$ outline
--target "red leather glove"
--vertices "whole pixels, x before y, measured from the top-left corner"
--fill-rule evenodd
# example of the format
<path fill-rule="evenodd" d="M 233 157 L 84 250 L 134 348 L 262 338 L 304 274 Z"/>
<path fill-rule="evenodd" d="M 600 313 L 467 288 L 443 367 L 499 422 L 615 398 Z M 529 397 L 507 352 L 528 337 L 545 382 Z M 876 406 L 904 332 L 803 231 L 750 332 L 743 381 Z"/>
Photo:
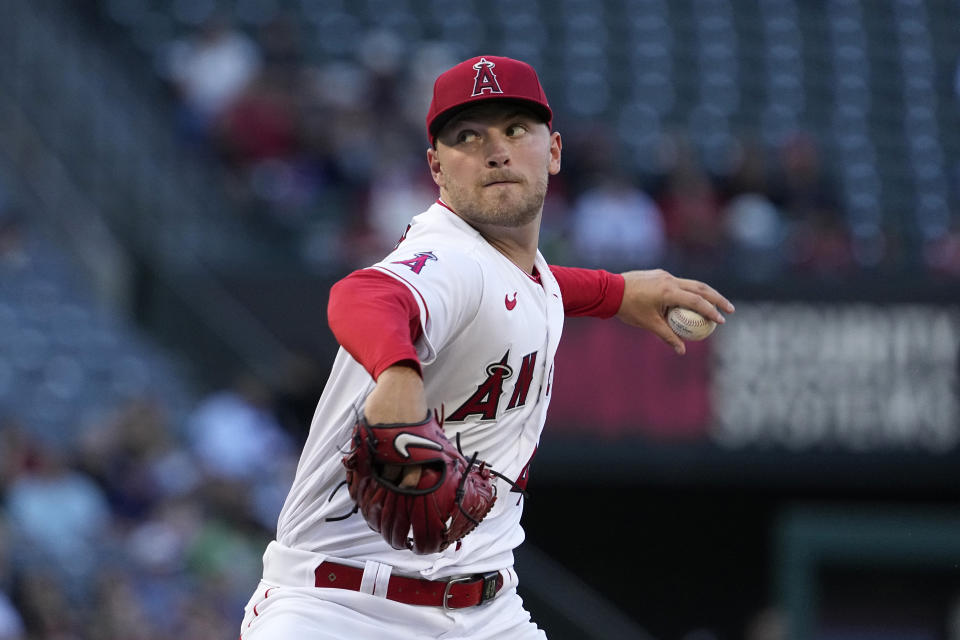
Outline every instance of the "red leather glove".
<path fill-rule="evenodd" d="M 371 528 L 380 533 L 391 546 L 397 549 L 409 549 L 418 554 L 428 554 L 442 551 L 471 532 L 488 513 L 496 500 L 496 491 L 485 463 L 477 465 L 474 458 L 468 461 L 450 442 L 433 416 L 429 415 L 423 422 L 412 424 L 368 424 L 362 416 L 353 429 L 353 449 L 342 461 L 347 470 L 347 483 L 350 495 Z M 419 482 L 415 487 L 402 487 L 383 476 L 383 469 L 387 464 L 402 467 L 421 464 L 422 470 Z"/>

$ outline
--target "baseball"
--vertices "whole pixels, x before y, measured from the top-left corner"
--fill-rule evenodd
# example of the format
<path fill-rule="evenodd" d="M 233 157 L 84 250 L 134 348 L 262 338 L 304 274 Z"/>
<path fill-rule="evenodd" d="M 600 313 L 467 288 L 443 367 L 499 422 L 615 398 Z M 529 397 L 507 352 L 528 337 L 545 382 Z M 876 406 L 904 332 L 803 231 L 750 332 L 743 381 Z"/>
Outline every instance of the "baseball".
<path fill-rule="evenodd" d="M 667 314 L 667 320 L 671 328 L 677 335 L 685 340 L 697 341 L 705 339 L 713 332 L 717 325 L 715 321 L 707 319 L 697 312 L 683 307 L 671 307 Z"/>

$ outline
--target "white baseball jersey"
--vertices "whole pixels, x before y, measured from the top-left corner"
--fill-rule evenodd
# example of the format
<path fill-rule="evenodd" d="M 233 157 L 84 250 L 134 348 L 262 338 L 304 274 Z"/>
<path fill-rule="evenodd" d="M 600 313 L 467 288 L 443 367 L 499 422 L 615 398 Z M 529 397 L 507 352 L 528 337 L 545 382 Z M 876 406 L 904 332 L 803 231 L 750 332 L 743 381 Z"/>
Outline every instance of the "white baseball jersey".
<path fill-rule="evenodd" d="M 554 357 L 562 329 L 564 313 L 560 290 L 541 254 L 535 258 L 540 284 L 485 241 L 478 232 L 439 202 L 414 218 L 404 240 L 383 260 L 372 267 L 407 286 L 418 303 L 423 333 L 415 345 L 422 364 L 427 404 L 443 418 L 443 430 L 453 443 L 458 433 L 462 450 L 467 459 L 475 452 L 495 470 L 525 486 L 526 473 L 544 424 L 550 395 Z M 523 541 L 521 495 L 501 479 L 496 480 L 497 500 L 492 510 L 474 531 L 442 553 L 423 555 L 391 548 L 358 513 L 340 521 L 327 520 L 349 513 L 354 505 L 344 485 L 345 472 L 341 459 L 349 447 L 352 429 L 375 382 L 366 370 L 341 347 L 315 414 L 293 484 L 279 518 L 277 541 L 285 547 L 347 561 L 374 561 L 393 566 L 396 572 L 432 579 L 504 569 L 513 565 L 513 549 Z"/>

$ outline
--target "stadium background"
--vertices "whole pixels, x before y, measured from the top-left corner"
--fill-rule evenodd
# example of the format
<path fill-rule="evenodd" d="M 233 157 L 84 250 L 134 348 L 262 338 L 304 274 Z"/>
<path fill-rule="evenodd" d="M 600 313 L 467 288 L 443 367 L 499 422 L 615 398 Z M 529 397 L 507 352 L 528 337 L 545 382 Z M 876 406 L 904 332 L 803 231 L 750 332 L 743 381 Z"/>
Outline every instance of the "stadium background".
<path fill-rule="evenodd" d="M 429 0 L 84 0 L 6 0 L 0 27 L 0 638 L 231 638 L 235 632 L 335 347 L 323 317 L 329 283 L 393 245 L 406 217 L 434 199 L 423 161 L 423 118 L 433 76 L 452 62 L 483 51 L 523 58 L 538 67 L 565 139 L 564 169 L 550 188 L 542 247 L 551 262 L 610 268 L 659 266 L 713 283 L 739 306 L 731 322 L 680 360 L 658 342 L 611 323 L 570 322 L 558 358 L 556 398 L 531 476 L 526 545 L 518 555 L 524 597 L 553 640 L 565 638 L 960 638 L 960 576 L 958 347 L 960 343 L 960 36 L 960 4 L 953 0 Z"/>

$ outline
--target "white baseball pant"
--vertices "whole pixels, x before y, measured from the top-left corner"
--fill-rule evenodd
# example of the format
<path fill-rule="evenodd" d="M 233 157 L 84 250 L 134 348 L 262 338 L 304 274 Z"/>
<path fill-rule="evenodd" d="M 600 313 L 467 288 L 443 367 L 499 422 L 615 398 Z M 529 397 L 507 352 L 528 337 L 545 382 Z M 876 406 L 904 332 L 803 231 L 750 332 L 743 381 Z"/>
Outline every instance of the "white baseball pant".
<path fill-rule="evenodd" d="M 264 557 L 264 577 L 246 606 L 240 633 L 241 640 L 397 640 L 504 640 L 546 640 L 546 634 L 533 623 L 516 591 L 517 577 L 512 568 L 503 571 L 505 585 L 494 598 L 480 605 L 456 609 L 400 603 L 385 598 L 385 585 L 391 573 L 389 566 L 370 561 L 365 564 L 361 591 L 315 587 L 313 569 L 318 564 L 316 555 L 287 548 L 272 541 Z"/>
<path fill-rule="evenodd" d="M 515 588 L 505 589 L 493 599 L 479 606 L 452 610 L 435 607 L 403 604 L 365 593 L 330 588 L 273 586 L 262 581 L 247 606 L 241 630 L 241 640 L 415 640 L 439 639 L 448 640 L 547 640 L 546 634 L 532 622 Z"/>

